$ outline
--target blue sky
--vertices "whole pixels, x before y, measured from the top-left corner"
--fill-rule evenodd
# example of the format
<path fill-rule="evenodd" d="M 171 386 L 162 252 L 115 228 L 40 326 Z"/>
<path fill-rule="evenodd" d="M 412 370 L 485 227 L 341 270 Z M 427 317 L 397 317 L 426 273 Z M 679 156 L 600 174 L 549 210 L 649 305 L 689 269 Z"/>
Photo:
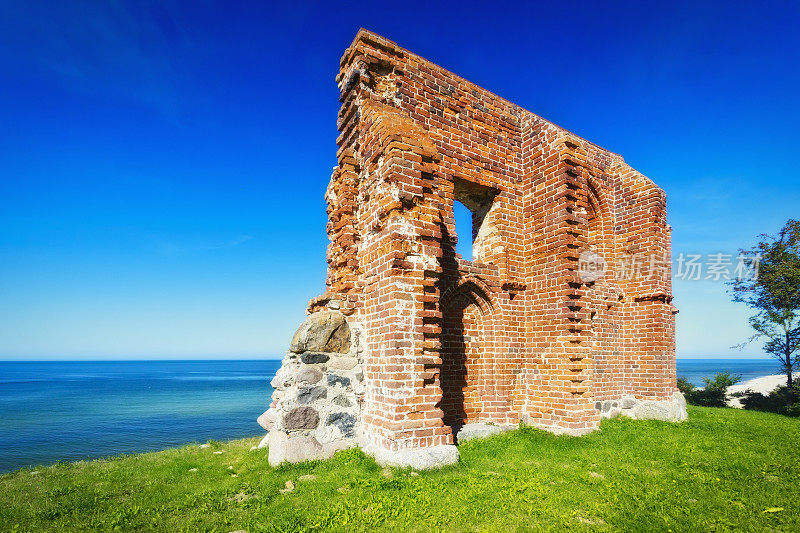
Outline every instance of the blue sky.
<path fill-rule="evenodd" d="M 0 2 L 0 335 L 0 358 L 258 357 L 281 355 L 303 315 L 307 300 L 323 291 L 326 247 L 324 190 L 335 162 L 338 60 L 360 26 L 366 27 L 516 103 L 617 153 L 667 190 L 674 253 L 730 252 L 752 243 L 758 233 L 776 231 L 787 218 L 800 216 L 799 142 L 800 6 L 799 2 L 541 2 L 476 4 L 394 3 L 272 4 L 204 1 Z M 731 303 L 724 284 L 711 281 L 677 281 L 679 356 L 722 356 L 739 353 L 728 349 L 748 336 L 747 310 Z M 757 356 L 758 344 L 741 353 Z"/>

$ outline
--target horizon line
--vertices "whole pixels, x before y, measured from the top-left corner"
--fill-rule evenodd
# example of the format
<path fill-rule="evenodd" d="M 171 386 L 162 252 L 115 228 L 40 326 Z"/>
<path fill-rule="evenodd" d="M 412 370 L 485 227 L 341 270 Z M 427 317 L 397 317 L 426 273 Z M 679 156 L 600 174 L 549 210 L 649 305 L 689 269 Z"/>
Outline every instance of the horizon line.
<path fill-rule="evenodd" d="M 179 357 L 154 358 L 151 356 L 147 357 L 125 356 L 114 358 L 95 358 L 91 357 L 65 358 L 8 358 L 0 357 L 0 362 L 118 362 L 123 361 L 156 362 L 199 361 L 279 361 L 283 359 L 283 356 L 240 356 L 220 358 L 221 357 Z M 676 356 L 676 359 L 691 360 L 713 360 L 760 359 L 768 360 L 773 358 L 768 355 L 756 355 L 734 356 L 726 355 L 728 356 Z"/>

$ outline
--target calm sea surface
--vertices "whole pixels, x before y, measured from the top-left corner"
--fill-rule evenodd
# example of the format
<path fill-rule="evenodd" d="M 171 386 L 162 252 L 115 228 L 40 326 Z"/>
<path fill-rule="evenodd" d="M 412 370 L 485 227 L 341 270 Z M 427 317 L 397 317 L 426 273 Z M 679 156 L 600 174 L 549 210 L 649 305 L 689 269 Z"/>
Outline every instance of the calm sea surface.
<path fill-rule="evenodd" d="M 152 451 L 193 442 L 205 442 L 210 439 L 225 440 L 265 434 L 255 420 L 268 406 L 272 391 L 269 382 L 279 367 L 280 361 L 235 361 L 0 362 L 0 473 L 24 466 L 99 457 L 133 452 Z"/>
<path fill-rule="evenodd" d="M 777 361 L 770 358 L 748 359 L 744 358 L 736 359 L 686 359 L 678 358 L 677 363 L 677 376 L 685 378 L 695 385 L 703 386 L 702 377 L 713 377 L 718 372 L 728 372 L 741 376 L 742 380 L 747 380 L 762 376 L 783 373 Z"/>
<path fill-rule="evenodd" d="M 212 439 L 223 440 L 264 434 L 254 419 L 268 407 L 272 390 L 268 383 L 279 367 L 280 361 L 246 361 L 0 362 L 0 472 L 10 471 L 19 467 L 154 450 Z M 678 359 L 678 374 L 699 385 L 704 377 L 723 370 L 738 373 L 746 379 L 780 372 L 775 363 L 768 359 Z"/>

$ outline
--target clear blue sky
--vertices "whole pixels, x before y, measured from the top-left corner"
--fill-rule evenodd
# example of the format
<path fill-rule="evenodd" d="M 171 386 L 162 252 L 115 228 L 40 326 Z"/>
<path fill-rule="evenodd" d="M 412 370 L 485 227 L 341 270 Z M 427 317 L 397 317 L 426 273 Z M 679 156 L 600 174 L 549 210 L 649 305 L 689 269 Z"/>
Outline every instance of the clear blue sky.
<path fill-rule="evenodd" d="M 798 149 L 800 142 L 800 2 L 532 2 L 482 5 L 393 2 L 298 4 L 292 3 L 187 1 L 21 2 L 1 0 L 0 11 L 0 358 L 230 357 L 278 356 L 284 351 L 309 299 L 322 292 L 325 273 L 325 188 L 334 164 L 338 95 L 334 80 L 340 56 L 361 25 L 377 32 L 484 87 L 617 153 L 668 191 L 674 253 L 733 252 L 800 213 Z M 682 356 L 722 356 L 749 334 L 745 310 L 730 303 L 723 283 L 687 281 L 675 283 L 678 318 L 678 353 Z M 758 345 L 743 353 L 759 354 Z"/>

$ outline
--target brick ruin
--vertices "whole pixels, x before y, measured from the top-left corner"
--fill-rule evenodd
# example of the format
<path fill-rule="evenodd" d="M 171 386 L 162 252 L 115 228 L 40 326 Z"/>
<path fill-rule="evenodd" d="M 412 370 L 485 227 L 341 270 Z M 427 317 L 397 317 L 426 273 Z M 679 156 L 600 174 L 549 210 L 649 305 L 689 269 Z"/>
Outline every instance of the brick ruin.
<path fill-rule="evenodd" d="M 326 194 L 329 215 L 326 292 L 309 303 L 309 317 L 299 330 L 275 380 L 272 405 L 258 420 L 269 432 L 270 463 L 326 457 L 342 448 L 359 445 L 383 464 L 424 468 L 456 461 L 456 442 L 523 424 L 558 433 L 581 435 L 597 429 L 602 418 L 617 415 L 678 421 L 686 419 L 685 403 L 676 388 L 674 308 L 671 302 L 670 239 L 665 192 L 614 154 L 559 127 L 370 32 L 361 30 L 343 56 L 337 80 L 340 91 L 338 157 Z M 462 202 L 472 213 L 472 235 L 455 235 L 454 201 Z M 464 260 L 454 249 L 457 238 L 473 240 L 473 260 Z"/>

